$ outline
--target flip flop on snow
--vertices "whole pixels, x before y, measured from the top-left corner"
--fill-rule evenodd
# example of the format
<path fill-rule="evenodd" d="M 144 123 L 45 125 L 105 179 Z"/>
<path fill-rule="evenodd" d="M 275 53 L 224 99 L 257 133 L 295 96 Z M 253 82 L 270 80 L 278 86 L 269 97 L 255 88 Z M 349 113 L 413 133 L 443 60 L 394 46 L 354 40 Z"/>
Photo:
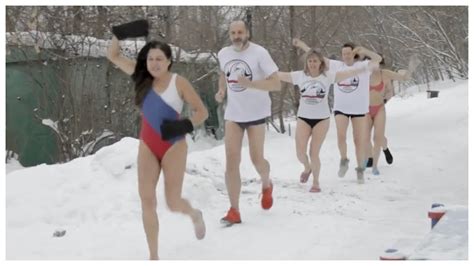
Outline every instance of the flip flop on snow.
<path fill-rule="evenodd" d="M 320 187 L 312 186 L 310 190 L 308 191 L 312 193 L 317 193 L 321 192 L 321 191 Z"/>
<path fill-rule="evenodd" d="M 308 173 L 302 172 L 300 176 L 300 182 L 302 183 L 306 183 L 308 181 L 309 177 L 311 174 L 311 169 Z"/>

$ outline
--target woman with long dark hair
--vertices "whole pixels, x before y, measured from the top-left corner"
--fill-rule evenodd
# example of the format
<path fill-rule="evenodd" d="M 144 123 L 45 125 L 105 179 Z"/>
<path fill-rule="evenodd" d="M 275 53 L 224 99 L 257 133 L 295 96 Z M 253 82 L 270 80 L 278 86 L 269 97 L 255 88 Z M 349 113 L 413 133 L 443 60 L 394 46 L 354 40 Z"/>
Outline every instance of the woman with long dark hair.
<path fill-rule="evenodd" d="M 128 37 L 135 37 L 114 29 L 114 36 L 107 52 L 107 58 L 127 74 L 131 76 L 135 84 L 135 104 L 140 108 L 142 117 L 138 155 L 138 182 L 142 211 L 142 217 L 150 254 L 150 259 L 158 259 L 158 240 L 159 224 L 156 209 L 157 205 L 156 188 L 160 174 L 163 171 L 165 190 L 165 196 L 167 205 L 171 211 L 183 213 L 191 218 L 197 239 L 203 239 L 205 235 L 205 225 L 201 211 L 192 207 L 190 203 L 181 196 L 187 153 L 187 146 L 184 135 L 193 131 L 194 126 L 201 124 L 208 116 L 208 112 L 200 98 L 188 80 L 170 71 L 172 64 L 172 50 L 168 44 L 156 41 L 150 41 L 141 49 L 136 60 L 132 60 L 121 55 L 120 51 L 119 40 Z M 193 113 L 190 118 L 181 118 L 180 114 L 186 101 Z"/>

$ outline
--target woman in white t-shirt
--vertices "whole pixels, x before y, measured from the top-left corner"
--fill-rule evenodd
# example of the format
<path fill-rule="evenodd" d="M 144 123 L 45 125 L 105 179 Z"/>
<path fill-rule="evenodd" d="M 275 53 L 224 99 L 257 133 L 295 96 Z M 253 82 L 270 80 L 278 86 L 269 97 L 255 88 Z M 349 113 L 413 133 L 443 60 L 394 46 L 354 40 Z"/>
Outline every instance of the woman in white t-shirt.
<path fill-rule="evenodd" d="M 336 72 L 326 71 L 326 64 L 323 55 L 318 51 L 314 49 L 310 49 L 305 56 L 305 63 L 304 70 L 300 71 L 286 72 L 278 72 L 280 80 L 299 86 L 300 92 L 300 99 L 297 117 L 298 116 L 295 136 L 296 144 L 296 152 L 298 160 L 303 164 L 304 169 L 300 176 L 300 182 L 306 183 L 312 171 L 314 177 L 312 186 L 309 192 L 321 192 L 319 182 L 320 162 L 319 153 L 323 142 L 329 128 L 329 121 L 330 113 L 328 99 L 329 86 L 333 83 L 349 78 L 365 71 L 369 68 L 372 69 L 378 68 L 378 64 L 372 63 L 362 67 L 355 67 L 344 71 Z M 311 137 L 310 152 L 310 162 L 307 155 L 307 145 Z"/>

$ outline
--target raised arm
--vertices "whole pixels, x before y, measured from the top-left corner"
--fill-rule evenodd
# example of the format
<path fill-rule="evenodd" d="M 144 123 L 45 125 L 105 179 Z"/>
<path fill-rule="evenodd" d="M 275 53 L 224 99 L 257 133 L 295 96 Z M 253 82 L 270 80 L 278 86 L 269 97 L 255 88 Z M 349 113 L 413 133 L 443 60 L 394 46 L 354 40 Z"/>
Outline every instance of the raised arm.
<path fill-rule="evenodd" d="M 359 47 L 354 48 L 353 52 L 354 54 L 358 54 L 363 58 L 366 56 L 370 58 L 371 60 L 369 61 L 376 63 L 380 63 L 382 59 L 382 57 L 378 54 L 364 47 L 360 46 L 357 46 Z"/>
<path fill-rule="evenodd" d="M 298 38 L 293 38 L 292 40 L 292 44 L 296 47 L 303 50 L 304 52 L 308 52 L 311 48 L 308 45 Z"/>
<path fill-rule="evenodd" d="M 135 70 L 136 61 L 125 57 L 120 53 L 120 48 L 119 41 L 114 35 L 113 37 L 107 51 L 107 58 L 124 72 L 129 75 L 133 74 Z"/>
<path fill-rule="evenodd" d="M 393 80 L 406 81 L 410 79 L 411 75 L 412 74 L 408 71 L 404 69 L 399 70 L 396 72 L 390 70 L 384 69 L 382 71 L 382 76 L 386 79 Z"/>
<path fill-rule="evenodd" d="M 388 70 L 383 70 L 382 74 L 388 78 L 392 80 L 397 80 L 406 81 L 410 79 L 411 79 L 412 74 L 421 63 L 421 62 L 416 55 L 412 55 L 410 58 L 408 68 L 407 70 L 403 69 L 399 70 L 395 72 Z"/>
<path fill-rule="evenodd" d="M 293 84 L 292 77 L 291 78 L 291 73 L 289 72 L 278 72 L 278 76 L 281 81 Z"/>
<path fill-rule="evenodd" d="M 347 70 L 343 71 L 336 72 L 335 81 L 335 82 L 339 82 L 341 81 L 357 75 L 366 71 L 372 71 L 379 68 L 379 63 L 369 62 L 370 63 L 366 66 L 353 67 Z"/>
<path fill-rule="evenodd" d="M 304 51 L 304 52 L 308 52 L 311 48 L 308 45 L 298 38 L 293 38 L 292 40 L 292 44 L 296 47 Z M 324 59 L 326 66 L 326 70 L 330 69 L 329 68 L 330 63 L 330 59 L 326 57 L 324 57 Z"/>

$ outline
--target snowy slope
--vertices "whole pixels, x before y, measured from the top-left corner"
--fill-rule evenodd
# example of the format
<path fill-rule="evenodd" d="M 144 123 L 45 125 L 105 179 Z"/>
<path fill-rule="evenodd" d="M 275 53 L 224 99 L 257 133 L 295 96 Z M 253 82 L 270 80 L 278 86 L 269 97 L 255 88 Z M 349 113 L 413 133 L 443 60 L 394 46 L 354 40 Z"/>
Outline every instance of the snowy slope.
<path fill-rule="evenodd" d="M 332 117 L 330 130 L 321 151 L 322 168 L 320 181 L 322 192 L 318 194 L 308 193 L 310 185 L 298 183 L 301 167 L 295 156 L 294 137 L 267 131 L 266 156 L 272 167 L 275 203 L 271 211 L 262 211 L 259 201 L 260 186 L 257 174 L 250 162 L 246 140 L 242 153 L 241 171 L 243 183 L 241 201 L 242 224 L 225 229 L 218 223 L 229 207 L 224 180 L 225 154 L 223 145 L 212 146 L 191 142 L 183 193 L 195 206 L 203 210 L 207 226 L 207 237 L 201 241 L 195 240 L 191 222 L 182 215 L 169 212 L 164 201 L 162 177 L 158 186 L 158 213 L 160 220 L 160 259 L 184 259 L 377 259 L 384 249 L 397 242 L 404 242 L 408 249 L 429 232 L 431 224 L 426 214 L 433 202 L 457 205 L 468 205 L 468 137 L 467 133 L 468 105 L 468 81 L 436 83 L 433 87 L 440 90 L 440 98 L 427 99 L 425 92 L 415 92 L 412 96 L 392 99 L 387 106 L 388 118 L 387 135 L 395 164 L 387 165 L 382 157 L 380 163 L 381 176 L 373 176 L 366 170 L 366 185 L 357 185 L 355 174 L 355 156 L 352 140 L 352 128 L 348 129 L 348 154 L 350 158 L 350 170 L 343 179 L 336 176 L 340 156 L 337 150 L 335 123 Z M 114 145 L 102 149 L 94 155 L 78 159 L 62 165 L 44 165 L 13 171 L 7 174 L 6 205 L 6 259 L 146 259 L 148 255 L 141 219 L 140 203 L 137 190 L 136 163 L 138 139 L 125 138 Z M 55 230 L 66 230 L 64 237 L 52 237 Z M 294 133 L 294 118 L 291 123 Z"/>

